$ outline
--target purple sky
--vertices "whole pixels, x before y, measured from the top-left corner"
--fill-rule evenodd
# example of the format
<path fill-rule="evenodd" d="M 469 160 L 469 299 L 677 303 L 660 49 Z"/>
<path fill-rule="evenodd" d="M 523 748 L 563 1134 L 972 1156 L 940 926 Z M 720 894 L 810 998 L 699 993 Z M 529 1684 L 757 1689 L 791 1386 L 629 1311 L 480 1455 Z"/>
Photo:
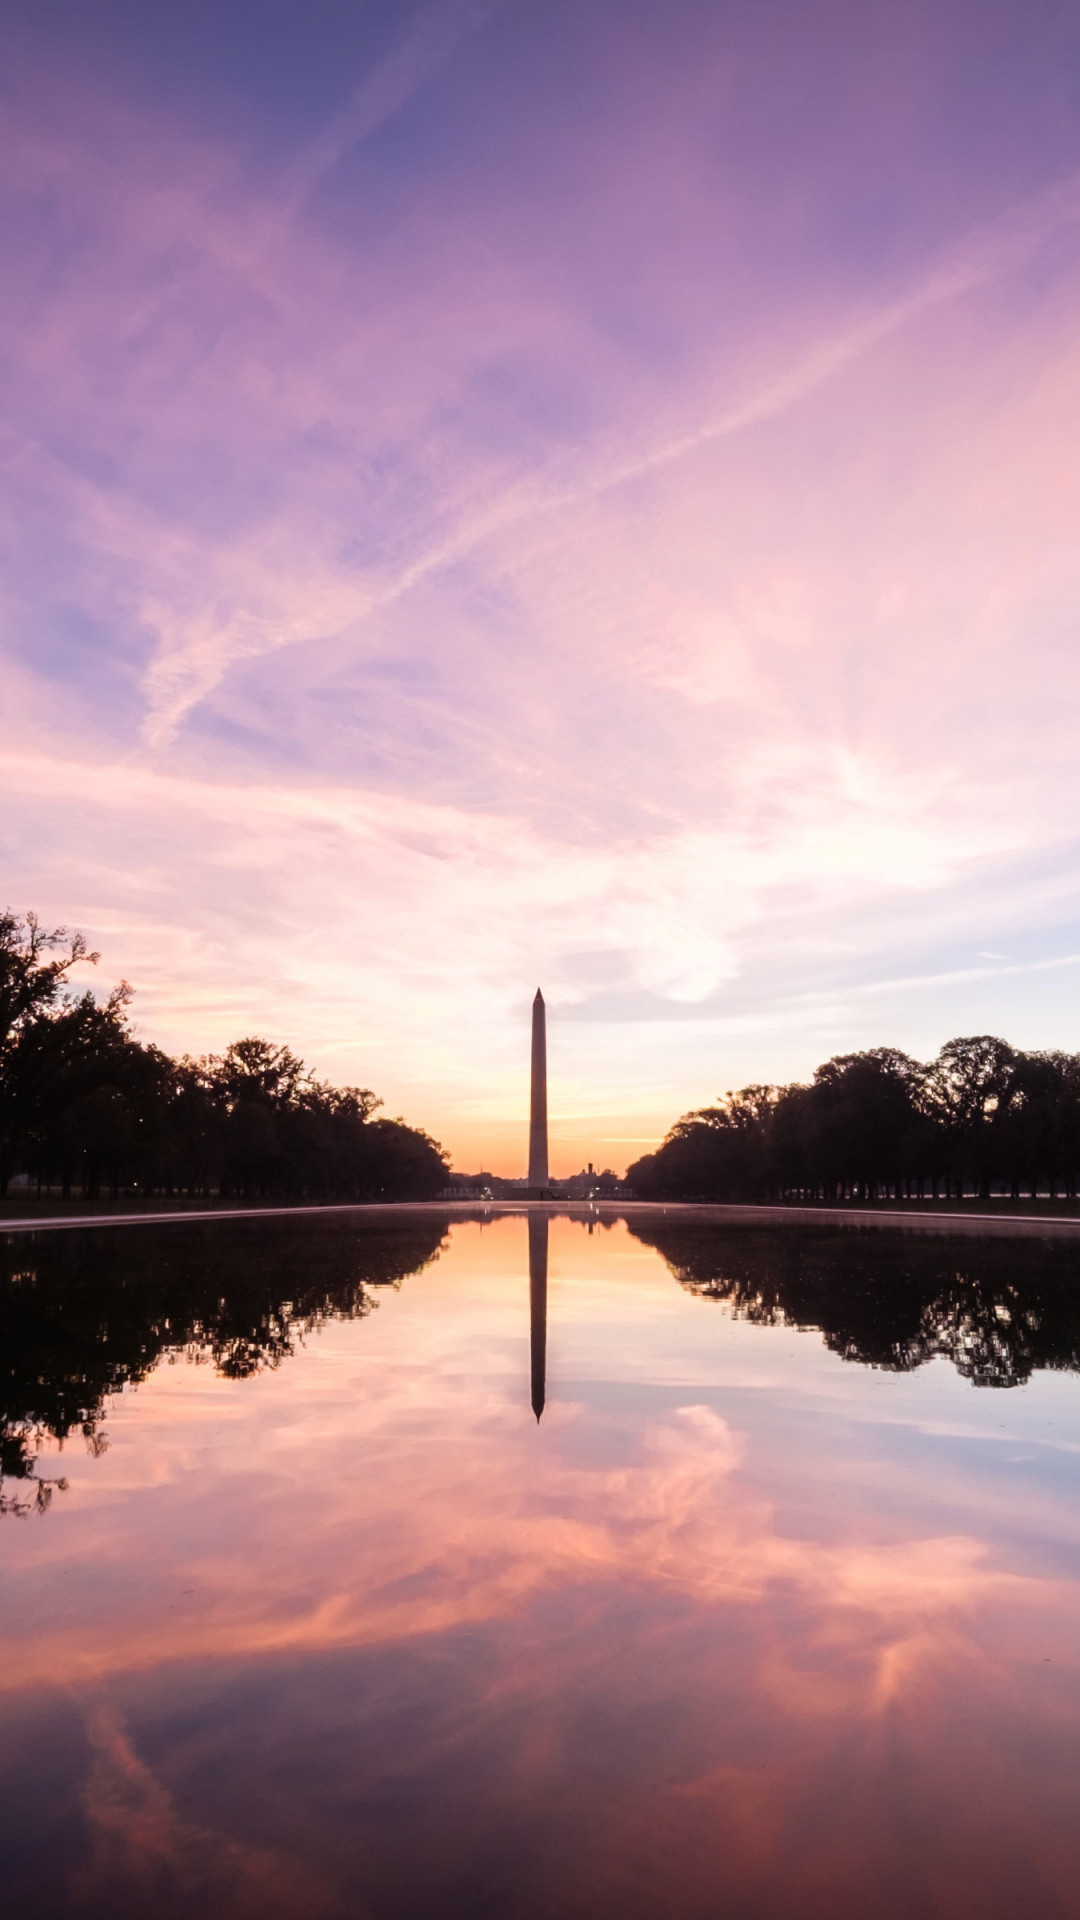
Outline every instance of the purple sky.
<path fill-rule="evenodd" d="M 196 1052 L 254 1030 L 289 1041 L 324 1075 L 368 1083 L 447 1142 L 459 1163 L 523 1172 L 529 1002 L 539 981 L 550 1004 L 554 1170 L 633 1159 L 682 1110 L 746 1080 L 801 1077 L 828 1053 L 884 1042 L 931 1054 L 951 1033 L 996 1030 L 1021 1044 L 1080 1047 L 1077 708 L 1080 697 L 1080 4 L 689 4 L 676 0 L 449 0 L 424 7 L 303 0 L 8 0 L 3 75 L 2 231 L 4 898 L 86 927 L 108 978 L 131 977 L 142 1034 Z"/>

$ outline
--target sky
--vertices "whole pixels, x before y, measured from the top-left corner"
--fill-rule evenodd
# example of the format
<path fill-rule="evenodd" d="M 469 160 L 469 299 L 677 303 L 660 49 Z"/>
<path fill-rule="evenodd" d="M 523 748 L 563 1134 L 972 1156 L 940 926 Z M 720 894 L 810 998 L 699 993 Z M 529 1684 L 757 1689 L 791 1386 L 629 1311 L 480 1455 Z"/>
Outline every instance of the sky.
<path fill-rule="evenodd" d="M 197 1055 L 253 1031 L 289 1043 L 321 1077 L 366 1085 L 445 1143 L 457 1167 L 525 1172 L 529 1005 L 538 983 L 548 1000 L 553 1173 L 634 1160 L 684 1111 L 750 1081 L 803 1079 L 829 1054 L 886 1043 L 928 1058 L 953 1034 L 994 1031 L 1022 1046 L 1080 1048 L 1080 542 L 1080 0 L 742 0 L 435 0 L 421 7 L 373 0 L 7 0 L 0 100 L 1 899 L 87 931 L 101 987 L 128 977 L 140 1036 Z"/>

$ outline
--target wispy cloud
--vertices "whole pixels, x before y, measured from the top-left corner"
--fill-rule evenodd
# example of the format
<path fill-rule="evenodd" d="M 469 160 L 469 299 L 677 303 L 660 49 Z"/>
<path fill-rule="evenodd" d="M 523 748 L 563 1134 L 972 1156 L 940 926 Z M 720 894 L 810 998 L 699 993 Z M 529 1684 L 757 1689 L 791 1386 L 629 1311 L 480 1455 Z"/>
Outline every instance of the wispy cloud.
<path fill-rule="evenodd" d="M 868 313 L 858 314 L 795 353 L 703 423 L 650 445 L 646 420 L 620 423 L 621 448 L 611 435 L 595 446 L 575 445 L 569 457 L 574 471 L 566 476 L 567 453 L 558 457 L 563 473 L 551 473 L 549 462 L 510 484 L 499 484 L 479 514 L 468 510 L 458 526 L 408 560 L 388 580 L 355 578 L 331 563 L 318 580 L 287 554 L 280 570 L 256 550 L 235 552 L 210 607 L 175 618 L 183 599 L 171 581 L 167 596 L 148 600 L 144 615 L 161 638 L 146 680 L 148 741 L 162 745 L 233 662 L 349 629 L 390 608 L 431 579 L 494 544 L 503 547 L 494 560 L 500 572 L 513 563 L 504 546 L 515 533 L 576 512 L 614 492 L 657 475 L 702 451 L 783 418 L 883 344 L 927 315 L 1014 270 L 1057 233 L 1073 230 L 1080 215 L 1080 181 L 1071 178 L 997 220 L 972 231 L 896 296 Z M 280 553 L 276 532 L 258 545 Z M 196 556 L 188 553 L 183 564 L 190 573 Z M 443 508 L 453 518 L 453 496 Z M 222 618 L 223 597 L 232 610 Z"/>
<path fill-rule="evenodd" d="M 355 146 L 375 135 L 446 65 L 462 42 L 510 4 L 512 0 L 433 0 L 433 4 L 419 8 L 403 33 L 355 89 L 345 105 L 296 157 L 286 175 L 282 199 L 286 215 L 294 218 L 320 180 L 327 176 Z"/>
<path fill-rule="evenodd" d="M 660 472 L 703 449 L 783 417 L 857 361 L 938 306 L 956 300 L 1008 272 L 1059 231 L 1073 228 L 1080 219 L 1080 177 L 1070 178 L 991 223 L 973 230 L 915 279 L 909 288 L 868 313 L 858 314 L 808 346 L 701 425 L 627 453 L 608 447 L 601 454 L 578 449 L 581 471 L 570 483 L 546 484 L 540 475 L 491 505 L 483 516 L 431 551 L 416 558 L 372 600 L 372 608 L 389 605 L 433 573 L 456 563 L 494 536 L 541 516 L 572 510 L 613 491 Z M 645 422 L 637 422 L 627 430 L 628 437 L 641 439 Z"/>

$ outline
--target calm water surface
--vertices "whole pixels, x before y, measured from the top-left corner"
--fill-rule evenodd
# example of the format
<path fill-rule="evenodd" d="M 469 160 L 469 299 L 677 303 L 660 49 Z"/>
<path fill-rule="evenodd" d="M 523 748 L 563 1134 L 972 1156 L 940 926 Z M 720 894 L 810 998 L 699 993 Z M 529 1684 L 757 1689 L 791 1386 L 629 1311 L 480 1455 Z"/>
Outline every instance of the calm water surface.
<path fill-rule="evenodd" d="M 814 1920 L 1080 1915 L 1080 1241 L 701 1221 L 675 1212 L 598 1223 L 561 1217 L 448 1221 L 430 1212 L 11 1236 L 3 1246 L 0 1657 L 0 1895 L 19 1916 L 403 1920 L 429 1915 Z"/>

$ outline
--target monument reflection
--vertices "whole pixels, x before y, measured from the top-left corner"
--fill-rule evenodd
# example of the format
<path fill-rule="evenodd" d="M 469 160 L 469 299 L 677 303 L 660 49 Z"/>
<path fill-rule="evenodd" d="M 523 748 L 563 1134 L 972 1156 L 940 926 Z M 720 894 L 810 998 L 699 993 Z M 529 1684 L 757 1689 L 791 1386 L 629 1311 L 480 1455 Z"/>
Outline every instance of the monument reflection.
<path fill-rule="evenodd" d="M 424 1920 L 433 1913 L 595 1920 L 855 1920 L 1074 1915 L 1080 1874 L 1080 1659 L 1077 1655 L 1080 1251 L 1076 1239 L 1014 1241 L 722 1225 L 672 1214 L 581 1222 L 535 1207 L 508 1217 L 413 1215 L 11 1240 L 0 1295 L 3 1430 L 12 1492 L 27 1509 L 35 1480 L 67 1482 L 44 1512 L 0 1523 L 0 1887 L 9 1910 L 70 1920 L 267 1920 Z M 560 1386 L 545 1406 L 549 1292 Z"/>
<path fill-rule="evenodd" d="M 538 1424 L 544 1410 L 546 1395 L 547 1303 L 549 1224 L 547 1215 L 531 1211 L 528 1217 L 529 1285 L 530 1309 L 530 1369 L 531 1405 Z"/>

